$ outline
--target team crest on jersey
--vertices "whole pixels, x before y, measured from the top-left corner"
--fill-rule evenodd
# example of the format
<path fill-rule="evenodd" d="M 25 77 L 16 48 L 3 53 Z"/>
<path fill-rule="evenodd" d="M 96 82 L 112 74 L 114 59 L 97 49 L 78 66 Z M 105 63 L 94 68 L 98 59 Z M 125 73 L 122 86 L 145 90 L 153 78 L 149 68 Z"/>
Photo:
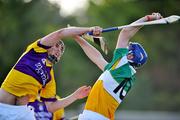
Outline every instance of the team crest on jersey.
<path fill-rule="evenodd" d="M 39 111 L 44 111 L 44 109 L 43 104 L 39 104 Z"/>
<path fill-rule="evenodd" d="M 46 63 L 46 59 L 44 58 L 40 60 L 42 61 L 42 62 L 45 66 Z"/>

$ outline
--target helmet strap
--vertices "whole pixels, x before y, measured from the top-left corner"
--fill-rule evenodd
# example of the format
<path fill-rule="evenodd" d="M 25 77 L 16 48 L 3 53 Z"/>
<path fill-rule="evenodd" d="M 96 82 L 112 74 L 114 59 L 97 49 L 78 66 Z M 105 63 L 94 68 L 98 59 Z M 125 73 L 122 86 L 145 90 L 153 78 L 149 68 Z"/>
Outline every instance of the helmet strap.
<path fill-rule="evenodd" d="M 47 59 L 51 62 L 51 63 L 56 64 L 58 61 L 57 57 L 56 57 L 53 55 L 48 55 Z"/>

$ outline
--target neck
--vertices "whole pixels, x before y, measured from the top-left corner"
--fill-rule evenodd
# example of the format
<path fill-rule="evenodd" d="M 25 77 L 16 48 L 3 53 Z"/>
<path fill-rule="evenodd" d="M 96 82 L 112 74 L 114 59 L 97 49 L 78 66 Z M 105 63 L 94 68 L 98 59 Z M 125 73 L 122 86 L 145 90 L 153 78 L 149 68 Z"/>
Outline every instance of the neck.
<path fill-rule="evenodd" d="M 53 66 L 53 63 L 51 62 L 47 59 L 46 61 L 46 65 L 49 66 Z"/>

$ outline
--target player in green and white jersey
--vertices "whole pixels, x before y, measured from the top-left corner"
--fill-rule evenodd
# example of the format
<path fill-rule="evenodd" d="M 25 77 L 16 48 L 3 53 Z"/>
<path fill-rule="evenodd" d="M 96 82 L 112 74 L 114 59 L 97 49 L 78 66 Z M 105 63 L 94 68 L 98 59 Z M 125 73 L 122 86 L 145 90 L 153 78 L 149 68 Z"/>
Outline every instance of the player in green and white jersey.
<path fill-rule="evenodd" d="M 99 51 L 88 43 L 87 41 L 82 38 L 78 36 L 75 38 L 77 43 L 81 46 L 84 51 L 91 61 L 95 63 L 103 72 L 94 85 L 88 97 L 83 113 L 79 116 L 79 120 L 114 120 L 114 115 L 117 108 L 121 103 L 133 85 L 135 81 L 135 77 L 134 76 L 136 72 L 136 69 L 146 63 L 147 57 L 147 55 L 145 51 L 142 46 L 138 43 L 133 43 L 129 42 L 129 41 L 142 26 L 138 26 L 140 27 L 131 27 L 123 29 L 120 33 L 118 39 L 116 47 L 114 53 L 112 61 L 109 63 L 105 60 Z M 132 23 L 137 23 L 155 20 L 162 18 L 162 16 L 158 13 L 154 13 L 151 15 L 147 15 Z M 93 32 L 99 32 L 97 31 L 99 30 L 95 31 Z"/>

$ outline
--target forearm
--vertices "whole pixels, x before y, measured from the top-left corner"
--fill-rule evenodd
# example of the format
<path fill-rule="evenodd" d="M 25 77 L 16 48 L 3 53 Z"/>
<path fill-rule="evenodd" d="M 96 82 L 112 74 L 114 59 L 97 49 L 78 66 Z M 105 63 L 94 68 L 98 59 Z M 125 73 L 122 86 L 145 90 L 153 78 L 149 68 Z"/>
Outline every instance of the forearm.
<path fill-rule="evenodd" d="M 102 57 L 101 53 L 95 48 L 85 40 L 83 38 L 79 37 L 74 40 L 81 46 L 81 47 L 87 56 L 94 62 L 96 62 L 96 59 Z"/>
<path fill-rule="evenodd" d="M 130 24 L 133 24 L 145 22 L 155 20 L 162 18 L 163 17 L 159 15 L 161 14 L 155 13 L 151 14 L 153 15 L 147 15 L 139 19 L 132 23 Z M 133 35 L 134 37 L 134 33 L 135 35 L 137 31 L 138 32 L 139 29 L 143 27 L 144 26 L 139 26 L 135 27 L 132 27 L 126 28 L 122 30 L 122 33 L 126 35 L 124 36 L 126 36 L 130 39 Z"/>
<path fill-rule="evenodd" d="M 138 26 L 136 27 L 132 27 L 126 28 L 122 30 L 119 37 L 121 36 L 122 37 L 123 35 L 123 39 L 129 40 L 130 39 L 144 26 Z M 132 23 L 131 24 L 139 23 L 146 22 L 148 20 L 146 16 L 144 17 L 143 17 Z"/>
<path fill-rule="evenodd" d="M 130 24 L 139 23 L 140 23 L 148 21 L 148 17 L 146 16 L 145 16 L 141 18 Z"/>
<path fill-rule="evenodd" d="M 77 100 L 77 99 L 74 94 L 74 93 L 64 98 L 60 99 L 56 100 L 58 101 L 52 102 L 46 102 L 46 106 L 49 112 L 54 112 L 58 110 L 66 107 L 72 103 Z"/>
<path fill-rule="evenodd" d="M 75 101 L 79 99 L 80 99 L 84 98 L 88 96 L 91 89 L 91 87 L 89 86 L 83 86 L 79 88 L 73 93 L 67 97 L 62 99 L 60 99 L 54 102 L 45 102 L 47 108 L 49 112 L 53 112 L 57 111 L 57 110 L 65 107 L 69 105 Z"/>
<path fill-rule="evenodd" d="M 62 39 L 66 37 L 71 37 L 76 35 L 80 35 L 91 31 L 93 29 L 90 27 L 70 27 L 66 28 L 63 28 L 54 32 L 49 34 L 49 35 L 46 36 L 41 39 L 41 43 L 48 46 L 52 46 L 57 43 L 60 39 Z"/>
<path fill-rule="evenodd" d="M 69 27 L 67 28 L 63 28 L 59 33 L 60 36 L 58 37 L 62 38 L 71 36 L 80 35 L 81 35 L 88 32 L 92 31 L 92 28 L 90 27 Z"/>
<path fill-rule="evenodd" d="M 139 27 L 132 27 L 124 28 L 120 33 L 118 38 L 118 42 L 116 48 L 126 48 L 128 45 L 129 40 L 137 33 L 142 26 L 137 26 Z M 132 24 L 139 23 L 149 21 L 156 20 L 162 18 L 162 17 L 161 15 L 157 13 L 153 13 L 152 15 L 148 15 L 139 19 L 136 21 L 130 24 Z"/>
<path fill-rule="evenodd" d="M 107 63 L 104 59 L 101 53 L 94 47 L 90 44 L 84 39 L 81 37 L 76 37 L 75 40 L 81 47 L 90 60 L 93 62 L 102 70 L 104 69 L 104 67 Z"/>

